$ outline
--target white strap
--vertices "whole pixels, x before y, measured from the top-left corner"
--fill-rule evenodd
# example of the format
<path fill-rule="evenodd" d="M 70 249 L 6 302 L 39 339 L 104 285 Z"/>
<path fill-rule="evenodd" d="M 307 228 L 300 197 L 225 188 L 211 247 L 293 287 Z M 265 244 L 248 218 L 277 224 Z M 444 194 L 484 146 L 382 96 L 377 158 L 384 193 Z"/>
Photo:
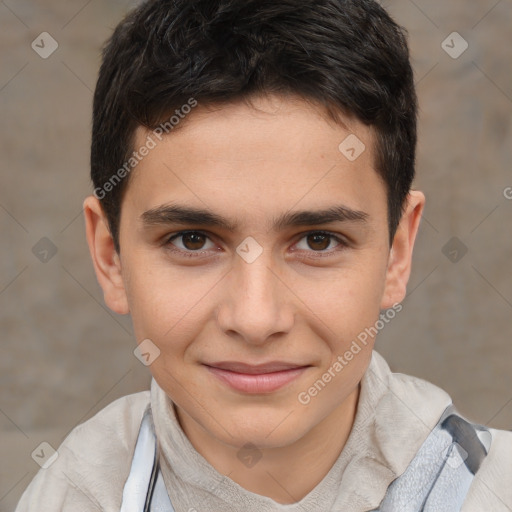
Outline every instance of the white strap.
<path fill-rule="evenodd" d="M 123 497 L 120 512 L 174 512 L 158 466 L 157 445 L 150 405 L 149 403 L 143 415 L 132 461 L 131 469 L 123 490 Z"/>

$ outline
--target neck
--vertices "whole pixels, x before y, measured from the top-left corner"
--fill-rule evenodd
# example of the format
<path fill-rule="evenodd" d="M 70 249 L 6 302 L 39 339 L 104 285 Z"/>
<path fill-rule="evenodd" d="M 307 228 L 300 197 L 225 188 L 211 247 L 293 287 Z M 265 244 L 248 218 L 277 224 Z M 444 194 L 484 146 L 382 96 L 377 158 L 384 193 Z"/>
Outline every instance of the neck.
<path fill-rule="evenodd" d="M 353 425 L 359 396 L 359 385 L 341 404 L 304 436 L 290 445 L 263 449 L 258 463 L 251 467 L 245 467 L 242 463 L 233 470 L 233 461 L 240 449 L 239 447 L 227 446 L 208 433 L 180 408 L 176 406 L 177 419 L 193 447 L 220 473 L 225 475 L 245 489 L 253 493 L 268 497 L 281 504 L 297 503 L 315 488 L 327 474 L 338 458 L 347 440 Z"/>

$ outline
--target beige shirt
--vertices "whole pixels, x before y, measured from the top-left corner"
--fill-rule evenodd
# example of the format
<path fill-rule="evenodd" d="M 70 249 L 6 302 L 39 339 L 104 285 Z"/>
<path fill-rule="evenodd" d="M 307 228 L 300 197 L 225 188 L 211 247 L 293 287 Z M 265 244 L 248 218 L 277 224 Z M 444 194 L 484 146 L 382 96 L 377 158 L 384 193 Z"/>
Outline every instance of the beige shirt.
<path fill-rule="evenodd" d="M 177 421 L 172 402 L 153 378 L 150 390 L 118 399 L 72 431 L 58 449 L 59 456 L 49 468 L 41 469 L 25 491 L 15 512 L 80 512 L 99 510 L 107 512 L 119 511 L 124 484 L 129 472 L 141 418 L 146 405 L 151 401 L 156 432 L 162 448 L 162 474 L 176 512 L 318 512 L 337 511 L 364 512 L 376 508 L 381 502 L 390 483 L 404 471 L 446 407 L 451 403 L 450 397 L 441 389 L 421 379 L 391 372 L 385 360 L 376 351 L 362 381 L 357 414 L 348 440 L 338 459 L 323 480 L 299 502 L 287 505 L 279 504 L 271 499 L 248 491 L 214 469 L 191 445 Z M 493 439 L 490 451 L 474 480 L 461 512 L 512 512 L 512 432 L 491 429 Z"/>

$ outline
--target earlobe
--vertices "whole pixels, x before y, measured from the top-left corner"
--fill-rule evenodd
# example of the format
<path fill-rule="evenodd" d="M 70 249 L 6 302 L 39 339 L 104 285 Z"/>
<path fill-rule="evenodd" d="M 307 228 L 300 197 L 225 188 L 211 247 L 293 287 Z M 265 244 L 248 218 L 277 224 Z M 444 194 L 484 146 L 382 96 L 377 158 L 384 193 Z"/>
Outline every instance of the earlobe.
<path fill-rule="evenodd" d="M 412 256 L 414 245 L 420 222 L 425 202 L 425 197 L 423 193 L 419 191 L 410 191 L 408 195 L 405 209 L 394 237 L 393 244 L 390 252 L 386 274 L 386 280 L 384 292 L 381 305 L 381 309 L 387 309 L 400 302 L 405 298 L 407 285 L 411 270 Z"/>
<path fill-rule="evenodd" d="M 107 306 L 113 311 L 119 314 L 129 314 L 129 309 L 123 277 L 121 271 L 121 261 L 115 249 L 113 240 L 108 227 L 108 222 L 100 202 L 95 196 L 88 196 L 84 201 L 83 205 L 85 218 L 87 240 L 96 275 L 104 294 L 104 299 Z"/>

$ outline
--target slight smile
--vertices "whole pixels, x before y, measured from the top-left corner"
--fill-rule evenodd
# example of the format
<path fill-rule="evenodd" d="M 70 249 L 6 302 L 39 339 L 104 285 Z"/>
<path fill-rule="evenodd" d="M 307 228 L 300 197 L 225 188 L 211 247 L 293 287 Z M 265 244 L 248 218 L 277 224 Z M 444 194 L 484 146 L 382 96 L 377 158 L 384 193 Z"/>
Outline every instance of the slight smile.
<path fill-rule="evenodd" d="M 277 362 L 277 361 L 259 365 L 251 365 L 239 362 L 230 362 L 224 361 L 205 365 L 208 370 L 221 381 L 237 391 L 253 394 L 265 393 L 269 393 L 277 390 L 288 384 L 303 374 L 310 365 L 299 365 L 291 363 Z"/>

